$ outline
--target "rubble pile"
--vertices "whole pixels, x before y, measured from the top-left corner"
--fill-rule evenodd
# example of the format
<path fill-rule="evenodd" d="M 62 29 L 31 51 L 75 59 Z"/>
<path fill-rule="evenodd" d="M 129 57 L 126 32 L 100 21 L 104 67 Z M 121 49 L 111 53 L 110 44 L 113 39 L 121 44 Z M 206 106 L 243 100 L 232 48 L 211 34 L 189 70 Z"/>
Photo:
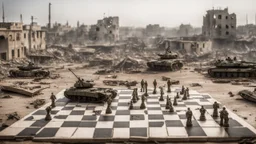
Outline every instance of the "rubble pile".
<path fill-rule="evenodd" d="M 45 99 L 36 99 L 36 100 L 30 103 L 31 106 L 32 104 L 35 109 L 36 107 L 36 109 L 45 104 Z"/>
<path fill-rule="evenodd" d="M 141 60 L 142 59 L 137 59 L 129 57 L 125 58 L 112 68 L 122 71 L 130 71 L 139 69 L 147 67 L 146 66 L 145 61 Z"/>

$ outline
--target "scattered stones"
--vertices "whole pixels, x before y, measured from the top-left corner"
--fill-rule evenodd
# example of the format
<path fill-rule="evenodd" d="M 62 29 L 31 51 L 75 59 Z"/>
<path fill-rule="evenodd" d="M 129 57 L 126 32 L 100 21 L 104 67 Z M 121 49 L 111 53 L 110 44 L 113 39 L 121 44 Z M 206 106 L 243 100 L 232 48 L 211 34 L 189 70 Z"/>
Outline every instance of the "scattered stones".
<path fill-rule="evenodd" d="M 234 97 L 234 94 L 231 92 L 227 93 L 231 96 L 229 97 Z"/>
<path fill-rule="evenodd" d="M 7 118 L 7 120 L 13 120 L 14 119 L 19 120 L 20 118 L 20 117 L 17 112 L 12 112 L 14 113 L 6 114 Z"/>
<path fill-rule="evenodd" d="M 13 98 L 9 95 L 5 95 L 7 96 L 0 97 L 3 99 Z"/>
<path fill-rule="evenodd" d="M 30 105 L 33 105 L 35 107 L 33 108 L 37 108 L 36 109 L 45 104 L 45 99 L 36 99 L 36 100 L 30 103 Z"/>

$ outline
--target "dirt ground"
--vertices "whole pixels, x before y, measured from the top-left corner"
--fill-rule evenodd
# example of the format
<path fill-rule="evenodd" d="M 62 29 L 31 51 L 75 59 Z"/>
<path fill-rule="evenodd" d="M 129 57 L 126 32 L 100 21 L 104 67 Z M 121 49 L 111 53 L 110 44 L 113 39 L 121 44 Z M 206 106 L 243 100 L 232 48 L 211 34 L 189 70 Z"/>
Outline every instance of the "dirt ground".
<path fill-rule="evenodd" d="M 236 85 L 226 84 L 220 84 L 212 83 L 212 81 L 204 76 L 196 72 L 192 72 L 192 68 L 188 68 L 180 71 L 174 72 L 150 73 L 127 74 L 123 73 L 118 73 L 117 79 L 122 80 L 136 80 L 140 82 L 142 78 L 143 79 L 148 81 L 149 87 L 153 87 L 153 80 L 156 79 L 158 83 L 158 86 L 167 84 L 166 82 L 161 80 L 161 77 L 164 76 L 170 77 L 175 80 L 179 80 L 181 85 L 187 86 L 200 92 L 208 93 L 225 106 L 229 109 L 234 111 L 238 115 L 242 117 L 247 117 L 246 121 L 254 127 L 256 128 L 256 104 L 243 100 L 239 95 L 238 97 L 237 92 L 244 89 L 254 90 L 251 88 Z M 50 88 L 43 90 L 41 95 L 33 97 L 19 96 L 21 95 L 7 93 L 13 97 L 9 99 L 0 99 L 0 122 L 3 122 L 9 125 L 16 121 L 5 120 L 7 119 L 6 114 L 16 112 L 22 117 L 30 113 L 35 110 L 29 103 L 38 98 L 42 99 L 46 99 L 46 102 L 50 102 L 50 95 L 52 92 L 55 94 L 61 90 L 72 86 L 77 79 L 72 73 L 67 70 L 68 67 L 73 68 L 74 72 L 79 76 L 84 79 L 91 79 L 95 80 L 96 87 L 100 87 L 102 86 L 107 87 L 102 82 L 105 78 L 106 75 L 92 75 L 98 69 L 82 68 L 78 68 L 82 66 L 81 64 L 65 64 L 65 68 L 54 72 L 60 74 L 61 78 L 55 79 L 46 79 L 41 82 L 50 82 Z M 6 79 L 6 81 L 30 81 L 33 79 Z M 188 86 L 192 83 L 200 83 L 203 87 L 192 87 Z M 230 97 L 228 93 L 230 91 L 236 95 L 234 97 Z M 138 83 L 137 87 L 141 86 Z M 25 107 L 29 106 L 29 108 Z"/>

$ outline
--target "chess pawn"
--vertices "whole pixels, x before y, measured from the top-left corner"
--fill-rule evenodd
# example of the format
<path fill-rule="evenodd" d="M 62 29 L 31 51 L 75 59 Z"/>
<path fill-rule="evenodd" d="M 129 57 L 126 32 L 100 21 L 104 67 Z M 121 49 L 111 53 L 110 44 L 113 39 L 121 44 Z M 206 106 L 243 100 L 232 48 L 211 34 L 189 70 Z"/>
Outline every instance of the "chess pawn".
<path fill-rule="evenodd" d="M 179 105 L 177 103 L 177 97 L 174 97 L 174 100 L 173 105 L 175 106 Z"/>
<path fill-rule="evenodd" d="M 201 115 L 200 116 L 199 120 L 201 121 L 205 121 L 206 120 L 205 113 L 206 111 L 204 107 L 202 106 L 200 110 Z"/>
<path fill-rule="evenodd" d="M 111 114 L 112 113 L 111 106 L 112 100 L 110 99 L 112 98 L 108 99 L 107 105 L 106 114 Z"/>
<path fill-rule="evenodd" d="M 137 101 L 141 98 L 138 97 L 138 90 L 139 89 L 135 88 L 135 93 Z"/>
<path fill-rule="evenodd" d="M 163 94 L 164 94 L 163 89 L 163 87 L 160 87 L 160 97 L 159 101 L 164 101 Z"/>
<path fill-rule="evenodd" d="M 169 103 L 169 112 L 174 112 L 174 109 L 170 98 Z"/>
<path fill-rule="evenodd" d="M 135 90 L 134 90 L 132 95 L 132 99 L 133 103 L 136 103 L 137 101 Z"/>
<path fill-rule="evenodd" d="M 133 109 L 133 101 L 131 99 L 129 108 L 130 110 Z"/>
<path fill-rule="evenodd" d="M 183 95 L 185 91 L 185 89 L 183 85 L 182 88 L 180 92 L 181 95 Z"/>
<path fill-rule="evenodd" d="M 146 98 L 148 95 L 149 97 L 148 93 L 148 89 L 147 91 L 148 84 L 146 80 L 144 83 L 145 93 Z"/>
<path fill-rule="evenodd" d="M 186 91 L 187 97 L 190 97 L 189 90 L 189 88 L 187 88 Z"/>
<path fill-rule="evenodd" d="M 166 103 L 166 107 L 164 108 L 169 109 L 170 108 L 169 101 L 169 96 L 167 94 Z"/>
<path fill-rule="evenodd" d="M 153 82 L 154 87 L 153 94 L 156 94 L 156 87 L 157 85 L 156 78 Z"/>
<path fill-rule="evenodd" d="M 216 102 L 214 102 L 213 107 L 213 117 L 216 118 L 218 117 L 218 112 L 219 104 Z"/>
<path fill-rule="evenodd" d="M 168 93 L 171 92 L 171 87 L 170 89 L 171 85 L 170 79 L 168 79 L 167 84 L 168 90 L 167 91 Z"/>
<path fill-rule="evenodd" d="M 144 80 L 142 78 L 141 85 L 141 92 L 144 92 Z"/>
<path fill-rule="evenodd" d="M 185 90 L 184 93 L 182 100 L 187 100 L 187 92 Z"/>
<path fill-rule="evenodd" d="M 190 109 L 189 107 L 186 113 L 186 119 L 187 117 L 186 126 L 188 127 L 192 127 L 193 123 L 192 125 L 192 118 L 193 114 L 191 110 Z"/>
<path fill-rule="evenodd" d="M 176 97 L 179 98 L 180 98 L 180 96 L 179 92 L 177 92 Z"/>
<path fill-rule="evenodd" d="M 140 109 L 145 109 L 146 108 L 145 103 L 145 96 L 143 94 L 141 100 L 142 98 L 142 101 L 140 107 Z"/>
<path fill-rule="evenodd" d="M 46 109 L 47 114 L 46 115 L 45 120 L 48 121 L 52 120 L 50 113 L 52 108 L 51 106 L 48 106 Z"/>

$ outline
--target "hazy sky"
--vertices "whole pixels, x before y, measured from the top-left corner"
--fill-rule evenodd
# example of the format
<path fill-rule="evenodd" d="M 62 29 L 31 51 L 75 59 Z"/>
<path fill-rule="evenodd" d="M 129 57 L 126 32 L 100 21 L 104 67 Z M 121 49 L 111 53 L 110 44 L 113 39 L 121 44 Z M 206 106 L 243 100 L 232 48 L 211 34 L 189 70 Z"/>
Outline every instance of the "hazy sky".
<path fill-rule="evenodd" d="M 230 13 L 237 13 L 237 21 L 240 26 L 246 23 L 246 14 L 248 14 L 248 19 L 249 23 L 255 23 L 256 5 L 256 0 L 0 0 L 5 6 L 5 13 L 6 21 L 19 21 L 20 17 L 20 14 L 23 14 L 23 20 L 26 24 L 31 22 L 31 15 L 37 18 L 36 20 L 39 24 L 44 25 L 48 22 L 48 3 L 52 2 L 52 22 L 58 21 L 56 22 L 64 23 L 68 20 L 69 24 L 75 26 L 78 20 L 82 23 L 87 24 L 95 24 L 98 19 L 102 19 L 105 12 L 105 16 L 119 16 L 121 26 L 140 26 L 144 27 L 148 24 L 160 24 L 161 26 L 176 27 L 182 23 L 186 24 L 189 23 L 200 28 L 202 25 L 203 16 L 206 12 L 206 10 L 219 7 L 223 8 L 228 7 Z M 2 10 L 1 12 L 1 18 L 2 16 Z"/>

